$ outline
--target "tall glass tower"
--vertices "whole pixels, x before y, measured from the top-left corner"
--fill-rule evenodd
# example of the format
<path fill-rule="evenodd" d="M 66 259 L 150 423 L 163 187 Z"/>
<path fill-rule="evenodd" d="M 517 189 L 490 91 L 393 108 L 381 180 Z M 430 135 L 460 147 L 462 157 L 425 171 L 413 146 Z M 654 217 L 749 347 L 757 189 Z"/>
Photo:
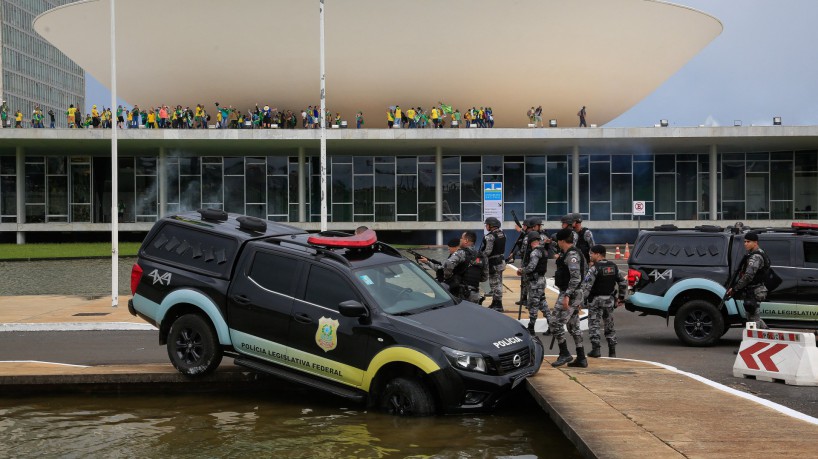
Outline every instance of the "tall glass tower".
<path fill-rule="evenodd" d="M 45 117 L 43 121 L 46 128 L 49 124 L 48 110 L 54 110 L 57 127 L 67 127 L 67 122 L 64 113 L 70 104 L 82 108 L 85 102 L 85 71 L 61 52 L 42 38 L 33 30 L 32 23 L 36 16 L 50 9 L 76 1 L 74 0 L 2 0 L 0 11 L 0 27 L 2 28 L 0 65 L 2 69 L 2 80 L 0 84 L 0 93 L 8 105 L 10 125 L 14 126 L 14 114 L 18 109 L 23 115 L 23 127 L 31 127 L 31 116 L 35 106 L 39 105 Z M 88 46 L 94 46 L 94 34 L 88 37 Z M 77 30 L 78 35 L 89 31 Z"/>

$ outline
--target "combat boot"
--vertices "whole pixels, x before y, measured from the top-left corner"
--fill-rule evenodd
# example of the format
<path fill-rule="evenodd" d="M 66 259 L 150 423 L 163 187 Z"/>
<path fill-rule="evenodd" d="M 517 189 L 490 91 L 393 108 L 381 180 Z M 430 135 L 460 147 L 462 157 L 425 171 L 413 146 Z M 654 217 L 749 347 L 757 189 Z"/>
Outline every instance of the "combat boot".
<path fill-rule="evenodd" d="M 558 367 L 567 363 L 572 362 L 573 358 L 569 352 L 567 346 L 567 342 L 563 342 L 559 344 L 560 353 L 557 360 L 552 363 L 552 367 Z"/>
<path fill-rule="evenodd" d="M 616 345 L 613 341 L 609 340 L 608 341 L 609 357 L 615 358 L 616 356 Z"/>
<path fill-rule="evenodd" d="M 588 357 L 597 358 L 601 357 L 601 347 L 599 343 L 592 343 L 592 349 L 587 355 Z"/>
<path fill-rule="evenodd" d="M 587 368 L 588 364 L 584 350 L 584 347 L 576 347 L 577 355 L 576 359 L 572 362 L 567 365 L 570 367 L 576 367 Z"/>
<path fill-rule="evenodd" d="M 530 320 L 528 324 L 528 330 L 531 335 L 534 335 L 535 333 L 535 320 Z"/>
<path fill-rule="evenodd" d="M 491 304 L 488 308 L 493 309 L 499 312 L 503 312 L 504 309 L 501 301 L 496 299 L 493 299 Z"/>

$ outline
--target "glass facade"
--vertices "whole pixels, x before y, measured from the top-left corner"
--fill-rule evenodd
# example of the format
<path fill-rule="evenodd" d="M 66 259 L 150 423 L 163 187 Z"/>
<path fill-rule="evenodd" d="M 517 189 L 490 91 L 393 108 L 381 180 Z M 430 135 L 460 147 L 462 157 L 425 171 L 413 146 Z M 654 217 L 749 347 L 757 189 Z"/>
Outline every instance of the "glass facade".
<path fill-rule="evenodd" d="M 707 220 L 710 215 L 710 173 L 716 173 L 719 220 L 815 219 L 818 215 L 818 151 L 779 151 L 762 153 L 719 153 L 716 171 L 710 171 L 709 154 L 580 154 L 579 159 L 579 205 L 584 218 L 595 221 L 632 220 L 632 200 L 647 201 L 645 220 Z M 281 222 L 298 222 L 298 158 L 294 156 L 167 156 L 165 166 L 168 213 L 211 207 Z M 483 156 L 443 156 L 441 164 L 443 221 L 482 221 L 482 183 L 503 182 L 505 220 L 512 221 L 512 210 L 521 218 L 536 216 L 555 221 L 568 212 L 572 201 L 572 158 L 566 155 L 536 155 L 514 156 L 487 155 Z M 344 156 L 328 156 L 327 186 L 329 222 L 428 222 L 436 220 L 436 165 L 434 156 Z M 70 222 L 110 222 L 110 158 L 80 156 L 24 156 L 25 223 Z M 152 222 L 160 217 L 160 160 L 158 156 L 119 157 L 119 196 L 122 222 Z M 15 156 L 0 156 L 0 222 L 17 221 L 16 195 L 17 172 Z M 310 222 L 320 221 L 320 172 L 318 156 L 305 156 L 306 216 Z"/>
<path fill-rule="evenodd" d="M 32 22 L 37 15 L 53 8 L 74 2 L 76 0 L 3 0 L 0 6 L 2 10 L 2 21 L 0 25 L 2 50 L 2 96 L 8 106 L 9 120 L 13 119 L 14 113 L 19 109 L 23 115 L 24 126 L 28 128 L 35 105 L 39 105 L 45 117 L 43 121 L 45 127 L 49 126 L 48 110 L 54 110 L 57 127 L 66 127 L 68 123 L 64 114 L 70 104 L 83 108 L 85 103 L 85 73 L 79 66 L 33 31 Z"/>

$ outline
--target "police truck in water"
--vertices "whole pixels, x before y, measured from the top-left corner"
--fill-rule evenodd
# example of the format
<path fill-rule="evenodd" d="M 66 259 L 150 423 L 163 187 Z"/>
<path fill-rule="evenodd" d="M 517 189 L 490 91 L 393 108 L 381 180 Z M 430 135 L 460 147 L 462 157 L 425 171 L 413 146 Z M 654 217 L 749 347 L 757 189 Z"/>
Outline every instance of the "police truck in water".
<path fill-rule="evenodd" d="M 539 370 L 543 355 L 542 344 L 517 322 L 497 312 L 453 297 L 422 269 L 389 245 L 379 242 L 371 229 L 357 235 L 335 232 L 312 234 L 291 226 L 210 209 L 165 217 L 156 223 L 144 241 L 132 270 L 130 312 L 157 326 L 160 345 L 166 345 L 170 362 L 184 375 L 197 378 L 216 370 L 225 354 L 234 358 L 236 364 L 402 415 L 427 415 L 492 409 L 518 385 Z"/>

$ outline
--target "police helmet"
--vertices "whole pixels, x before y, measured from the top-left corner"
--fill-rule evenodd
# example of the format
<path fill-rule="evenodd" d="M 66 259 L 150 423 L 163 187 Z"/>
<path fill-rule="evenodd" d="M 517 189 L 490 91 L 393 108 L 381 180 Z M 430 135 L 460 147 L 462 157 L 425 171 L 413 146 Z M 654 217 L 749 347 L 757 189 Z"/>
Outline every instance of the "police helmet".
<path fill-rule="evenodd" d="M 530 218 L 529 219 L 530 223 L 529 227 L 537 226 L 538 225 L 542 225 L 542 219 L 537 217 L 532 217 Z"/>
<path fill-rule="evenodd" d="M 490 227 L 494 227 L 499 228 L 501 225 L 500 220 L 495 217 L 487 217 L 484 223 Z"/>
<path fill-rule="evenodd" d="M 534 241 L 540 241 L 540 233 L 537 231 L 529 231 L 526 236 L 527 237 L 527 241 L 529 245 Z"/>
<path fill-rule="evenodd" d="M 561 223 L 569 225 L 573 224 L 573 214 L 570 213 L 565 215 L 561 218 Z"/>
<path fill-rule="evenodd" d="M 575 222 L 581 223 L 582 222 L 582 218 L 581 214 L 577 213 L 572 213 L 571 216 L 573 221 L 572 222 L 572 223 Z"/>

